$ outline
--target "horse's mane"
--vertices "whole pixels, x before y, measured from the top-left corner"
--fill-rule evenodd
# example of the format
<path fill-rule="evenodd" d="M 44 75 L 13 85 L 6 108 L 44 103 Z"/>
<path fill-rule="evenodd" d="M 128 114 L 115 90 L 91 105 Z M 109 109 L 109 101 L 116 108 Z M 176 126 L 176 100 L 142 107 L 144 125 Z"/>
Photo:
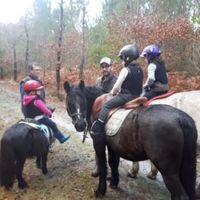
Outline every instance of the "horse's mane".
<path fill-rule="evenodd" d="M 94 101 L 98 96 L 99 96 L 103 94 L 103 90 L 101 88 L 94 85 L 89 85 L 85 87 L 85 94 L 88 100 L 89 99 Z"/>
<path fill-rule="evenodd" d="M 73 97 L 75 95 L 81 95 L 82 93 L 82 92 L 79 87 L 80 86 L 74 84 L 70 86 L 72 87 L 71 88 L 69 94 L 68 92 L 68 97 L 71 96 Z"/>
<path fill-rule="evenodd" d="M 89 86 L 85 86 L 84 92 L 87 99 L 87 120 L 89 128 L 91 125 L 90 117 L 92 112 L 92 106 L 94 102 L 97 97 L 103 94 L 103 90 L 101 88 L 94 85 L 87 85 Z"/>

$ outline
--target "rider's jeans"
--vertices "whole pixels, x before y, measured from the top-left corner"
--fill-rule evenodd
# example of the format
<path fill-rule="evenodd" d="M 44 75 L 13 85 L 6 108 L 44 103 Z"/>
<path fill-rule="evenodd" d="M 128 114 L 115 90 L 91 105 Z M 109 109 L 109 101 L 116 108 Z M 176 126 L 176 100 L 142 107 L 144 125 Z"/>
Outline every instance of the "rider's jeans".
<path fill-rule="evenodd" d="M 50 127 L 52 130 L 54 134 L 54 137 L 60 141 L 62 141 L 62 140 L 64 136 L 58 128 L 55 122 L 48 118 L 49 117 L 44 117 L 44 118 L 37 120 L 40 122 L 38 123 L 44 124 Z"/>
<path fill-rule="evenodd" d="M 121 93 L 115 96 L 110 100 L 103 104 L 102 108 L 99 115 L 99 120 L 103 122 L 105 122 L 107 116 L 109 111 L 113 108 L 115 108 L 122 105 L 131 100 L 135 98 L 137 98 L 132 95 L 133 94 L 121 94 Z"/>

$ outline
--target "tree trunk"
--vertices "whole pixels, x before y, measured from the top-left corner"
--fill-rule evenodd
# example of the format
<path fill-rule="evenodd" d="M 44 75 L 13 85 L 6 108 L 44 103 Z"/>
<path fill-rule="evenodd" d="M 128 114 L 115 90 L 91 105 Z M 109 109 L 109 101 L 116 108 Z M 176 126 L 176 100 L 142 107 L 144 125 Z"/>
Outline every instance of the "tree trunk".
<path fill-rule="evenodd" d="M 13 55 L 14 65 L 14 69 L 13 73 L 14 77 L 14 81 L 17 81 L 17 64 L 16 51 L 16 47 L 17 46 L 13 45 Z"/>
<path fill-rule="evenodd" d="M 62 48 L 63 30 L 64 28 L 64 24 L 63 17 L 64 19 L 63 4 L 63 0 L 60 0 L 60 28 L 58 42 L 57 60 L 56 71 L 56 89 L 57 97 L 60 98 L 60 73 L 62 58 L 62 52 L 61 48 Z"/>
<path fill-rule="evenodd" d="M 83 71 L 85 63 L 85 22 L 86 24 L 85 19 L 86 9 L 85 5 L 85 1 L 83 1 L 83 5 L 82 12 L 83 13 L 82 18 L 82 57 L 80 65 L 79 79 L 82 80 L 84 79 L 83 75 Z"/>
<path fill-rule="evenodd" d="M 26 44 L 25 59 L 25 76 L 28 72 L 28 68 L 29 60 L 29 41 L 30 43 L 29 37 L 29 33 L 27 25 L 27 20 L 25 20 L 24 26 L 26 38 Z"/>
<path fill-rule="evenodd" d="M 3 79 L 3 67 L 0 67 L 0 79 Z"/>

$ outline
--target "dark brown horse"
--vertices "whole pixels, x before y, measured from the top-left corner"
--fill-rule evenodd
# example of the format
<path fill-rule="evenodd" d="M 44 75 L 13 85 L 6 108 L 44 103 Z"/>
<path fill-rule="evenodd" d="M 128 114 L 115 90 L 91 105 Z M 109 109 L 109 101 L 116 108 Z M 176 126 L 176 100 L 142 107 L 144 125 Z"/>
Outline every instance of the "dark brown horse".
<path fill-rule="evenodd" d="M 48 152 L 49 143 L 47 138 L 44 133 L 43 133 L 38 129 L 36 129 L 26 124 L 22 123 L 17 123 L 7 129 L 3 135 L 1 140 L 0 149 L 0 185 L 5 186 L 6 190 L 7 189 L 11 188 L 16 177 L 18 181 L 18 188 L 24 188 L 28 186 L 22 175 L 24 165 L 26 158 L 36 156 L 37 158 L 36 163 L 38 168 L 41 168 L 43 174 L 48 173 L 46 164 Z"/>
<path fill-rule="evenodd" d="M 130 112 L 121 126 L 116 135 L 112 136 L 106 136 L 106 144 L 108 148 L 109 158 L 109 164 L 111 168 L 111 178 L 110 185 L 112 188 L 116 188 L 119 181 L 118 166 L 120 157 L 132 161 L 140 161 L 150 159 L 160 171 L 167 188 L 171 194 L 171 200 L 194 200 L 195 198 L 196 157 L 196 151 L 197 131 L 193 119 L 185 113 L 177 109 L 167 105 L 154 105 L 146 107 L 141 106 Z M 69 115 L 71 116 L 77 131 L 83 131 L 86 125 L 85 120 L 87 113 L 87 101 L 91 102 L 90 106 L 91 108 L 99 93 L 95 97 L 94 87 L 85 86 L 83 80 L 77 85 L 70 86 L 68 82 L 64 82 L 64 87 L 67 94 L 67 100 L 66 102 Z M 107 172 L 106 165 L 105 149 L 101 149 L 98 144 L 99 137 L 92 136 L 94 148 L 99 160 L 99 184 L 95 194 L 98 197 L 105 195 L 106 189 L 106 176 Z"/>

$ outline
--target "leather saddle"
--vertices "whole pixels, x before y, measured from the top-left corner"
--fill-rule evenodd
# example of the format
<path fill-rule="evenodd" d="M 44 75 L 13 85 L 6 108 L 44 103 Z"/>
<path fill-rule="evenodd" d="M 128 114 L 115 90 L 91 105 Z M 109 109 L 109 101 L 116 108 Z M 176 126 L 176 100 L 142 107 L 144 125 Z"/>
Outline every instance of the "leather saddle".
<path fill-rule="evenodd" d="M 133 109 L 139 107 L 140 105 L 144 105 L 147 101 L 147 98 L 145 97 L 139 97 L 137 98 L 132 100 L 128 102 L 122 106 L 115 108 L 111 109 L 108 115 L 107 120 L 111 117 L 113 113 L 117 111 L 117 110 L 121 108 L 128 109 Z M 112 99 L 113 96 L 109 94 L 104 94 L 100 96 L 95 100 L 95 101 L 92 107 L 92 115 L 94 119 L 97 119 L 100 111 L 102 107 L 103 104 L 109 100 Z"/>

